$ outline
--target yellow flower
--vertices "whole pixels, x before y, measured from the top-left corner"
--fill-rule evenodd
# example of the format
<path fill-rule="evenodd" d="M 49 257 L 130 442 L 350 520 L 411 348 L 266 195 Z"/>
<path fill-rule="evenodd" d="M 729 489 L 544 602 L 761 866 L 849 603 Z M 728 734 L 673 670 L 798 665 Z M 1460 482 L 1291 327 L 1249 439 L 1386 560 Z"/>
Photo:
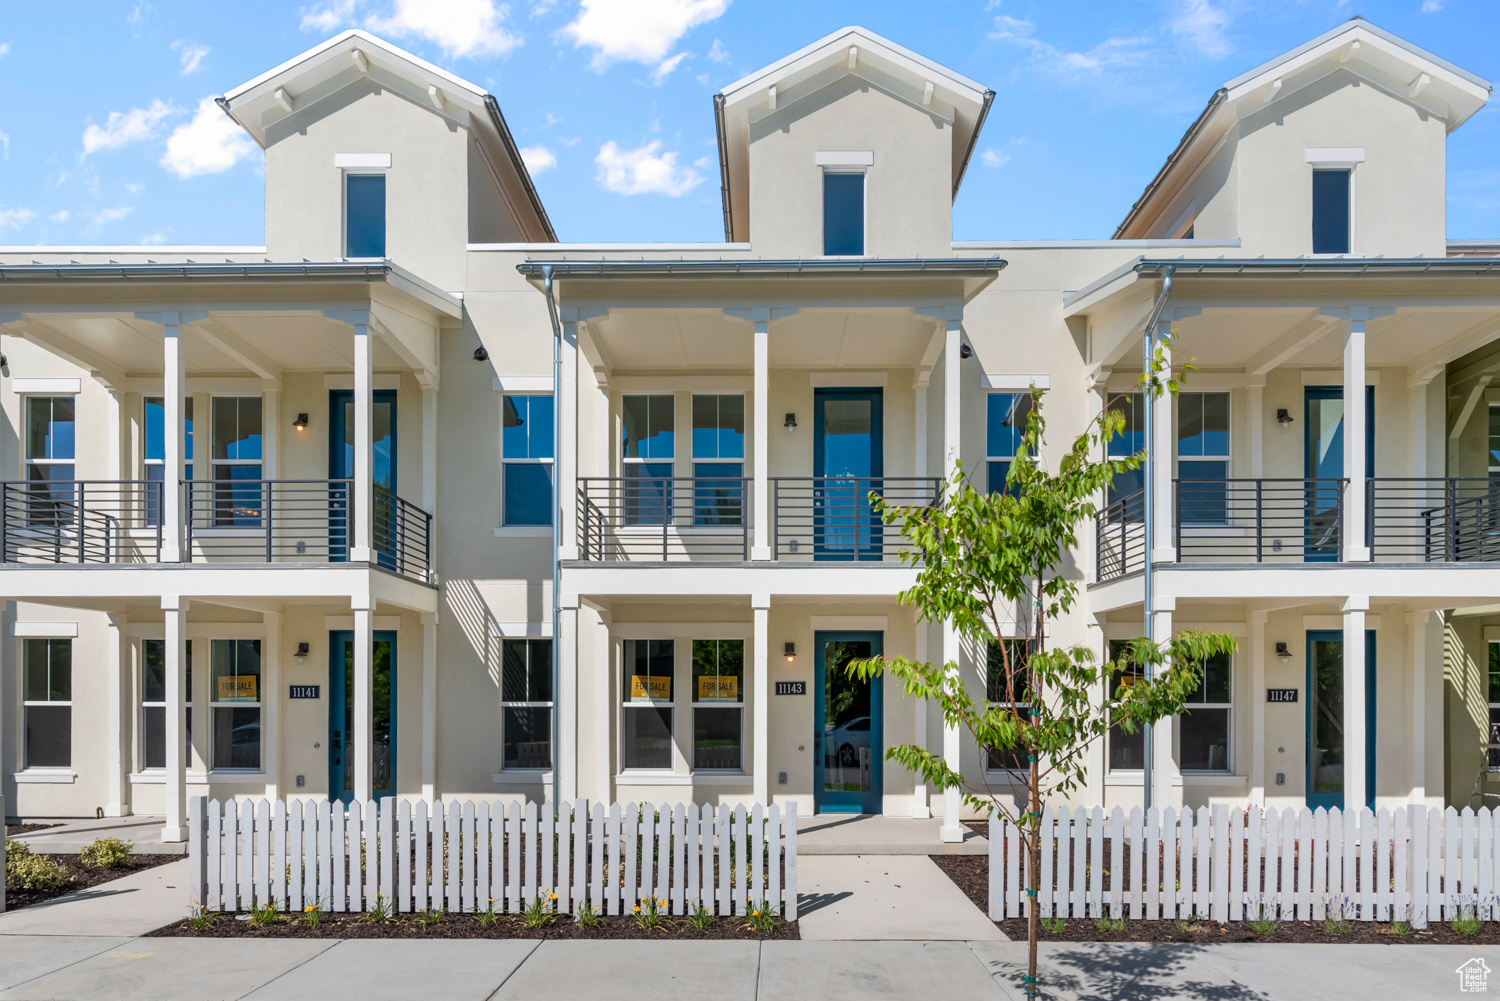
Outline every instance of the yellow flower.
<path fill-rule="evenodd" d="M 550 895 L 550 899 L 552 900 L 556 900 L 557 898 L 557 894 L 555 893 L 551 893 Z"/>
<path fill-rule="evenodd" d="M 634 907 L 635 912 L 639 913 L 640 912 L 640 908 L 638 905 Z"/>

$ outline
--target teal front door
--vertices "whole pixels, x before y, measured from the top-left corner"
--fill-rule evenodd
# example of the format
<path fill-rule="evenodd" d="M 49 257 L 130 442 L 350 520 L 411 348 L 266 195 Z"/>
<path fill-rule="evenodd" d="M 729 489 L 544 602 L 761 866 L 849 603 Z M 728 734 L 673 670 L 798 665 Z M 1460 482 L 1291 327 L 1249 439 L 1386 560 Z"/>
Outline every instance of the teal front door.
<path fill-rule="evenodd" d="M 852 660 L 883 654 L 883 634 L 879 632 L 816 632 L 815 637 L 815 812 L 825 813 L 877 814 L 881 812 L 883 758 L 883 696 L 881 680 L 867 681 L 849 676 L 845 667 Z"/>
<path fill-rule="evenodd" d="M 1340 550 L 1342 478 L 1346 476 L 1343 439 L 1344 417 L 1343 389 L 1339 386 L 1308 386 L 1304 390 L 1305 442 L 1305 477 L 1309 480 L 1306 489 L 1304 560 L 1311 562 L 1330 562 L 1339 560 Z M 1365 475 L 1371 475 L 1374 467 L 1374 387 L 1367 387 L 1366 406 L 1366 444 Z M 1343 545 L 1364 544 L 1362 540 L 1343 539 Z"/>
<path fill-rule="evenodd" d="M 372 477 L 376 491 L 373 505 L 374 529 L 372 537 L 378 563 L 390 569 L 395 566 L 394 507 L 397 485 L 396 391 L 380 390 L 373 393 L 372 426 Z M 353 392 L 348 390 L 330 391 L 329 477 L 335 480 L 349 480 L 354 477 L 355 427 Z M 352 489 L 333 488 L 330 504 L 330 522 L 335 535 L 331 547 L 331 561 L 338 562 L 347 559 L 346 545 L 349 541 L 348 511 L 353 499 Z"/>
<path fill-rule="evenodd" d="M 1307 632 L 1307 804 L 1309 808 L 1345 808 L 1344 762 L 1349 753 L 1364 753 L 1367 779 L 1362 801 L 1373 809 L 1375 785 L 1376 653 L 1375 630 L 1366 630 L 1365 681 L 1365 739 L 1363 748 L 1346 747 L 1344 728 L 1343 632 L 1335 630 L 1319 630 Z"/>
<path fill-rule="evenodd" d="M 814 407 L 814 513 L 815 560 L 879 560 L 881 556 L 881 523 L 869 500 L 871 491 L 880 492 L 883 472 L 883 394 L 881 388 L 862 389 L 816 389 Z"/>
<path fill-rule="evenodd" d="M 329 778 L 330 799 L 348 804 L 354 798 L 354 663 L 352 630 L 330 631 L 329 712 Z M 396 787 L 397 717 L 396 686 L 397 678 L 396 633 L 392 631 L 376 631 L 373 635 L 372 785 L 375 799 L 392 795 Z"/>

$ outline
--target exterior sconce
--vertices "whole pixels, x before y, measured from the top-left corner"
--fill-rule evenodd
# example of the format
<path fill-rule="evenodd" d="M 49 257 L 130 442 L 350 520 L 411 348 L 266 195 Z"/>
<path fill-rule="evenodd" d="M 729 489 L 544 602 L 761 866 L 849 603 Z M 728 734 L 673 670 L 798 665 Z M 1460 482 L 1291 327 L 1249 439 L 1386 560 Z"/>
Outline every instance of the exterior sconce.
<path fill-rule="evenodd" d="M 785 414 L 784 426 L 789 432 L 794 431 L 797 426 L 796 414 L 793 412 L 789 412 Z"/>
<path fill-rule="evenodd" d="M 1287 642 L 1280 641 L 1275 644 L 1275 653 L 1284 663 L 1290 659 L 1291 654 Z"/>
<path fill-rule="evenodd" d="M 1284 428 L 1293 423 L 1294 419 L 1287 408 L 1278 408 L 1276 418 L 1279 425 Z"/>
<path fill-rule="evenodd" d="M 486 347 L 481 346 L 476 348 L 473 355 L 474 360 L 480 362 L 487 361 L 489 357 Z"/>
<path fill-rule="evenodd" d="M 967 343 L 962 343 L 959 350 L 960 359 L 966 360 L 972 357 L 974 353 L 972 347 Z"/>
<path fill-rule="evenodd" d="M 784 644 L 784 654 L 787 661 L 790 662 L 794 661 L 795 655 L 795 642 L 789 641 Z"/>
<path fill-rule="evenodd" d="M 306 642 L 300 642 L 297 646 L 294 656 L 299 664 L 304 663 L 309 654 L 309 644 Z"/>
<path fill-rule="evenodd" d="M 293 422 L 293 427 L 300 431 L 306 429 L 309 425 L 308 414 L 304 412 L 298 414 L 296 418 Z"/>

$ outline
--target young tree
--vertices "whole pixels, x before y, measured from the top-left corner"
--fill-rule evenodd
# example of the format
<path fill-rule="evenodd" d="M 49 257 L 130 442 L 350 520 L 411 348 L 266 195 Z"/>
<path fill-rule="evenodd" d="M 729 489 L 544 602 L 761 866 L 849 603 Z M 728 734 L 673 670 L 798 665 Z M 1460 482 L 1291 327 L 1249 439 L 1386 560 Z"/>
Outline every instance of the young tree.
<path fill-rule="evenodd" d="M 1235 649 L 1228 634 L 1187 631 L 1161 646 L 1144 637 L 1131 641 L 1116 662 L 1097 664 L 1095 652 L 1084 646 L 1048 648 L 1047 624 L 1073 608 L 1080 583 L 1063 572 L 1064 558 L 1078 547 L 1078 529 L 1095 517 L 1098 500 L 1117 474 L 1140 468 L 1145 452 L 1122 458 L 1099 458 L 1125 427 L 1125 414 L 1108 406 L 1076 438 L 1053 472 L 1040 458 L 1045 429 L 1039 393 L 1033 392 L 1026 428 L 1002 493 L 977 490 L 959 468 L 934 507 L 901 507 L 871 497 L 886 524 L 898 525 L 910 548 L 901 558 L 918 569 L 916 582 L 899 600 L 917 607 L 921 620 L 949 624 L 963 640 L 998 653 L 1004 698 L 995 702 L 972 697 L 960 678 L 958 664 L 920 663 L 900 656 L 852 662 L 848 671 L 868 680 L 888 670 L 901 680 L 908 696 L 936 701 L 947 724 L 967 730 L 976 744 L 1018 764 L 1006 770 L 1026 787 L 1024 811 L 981 778 L 975 782 L 920 745 L 893 746 L 886 754 L 939 791 L 958 788 L 965 803 L 985 816 L 997 812 L 1017 824 L 1028 861 L 1028 997 L 1036 997 L 1041 812 L 1046 801 L 1081 787 L 1088 748 L 1114 725 L 1128 732 L 1180 713 L 1198 684 L 1205 659 Z M 1148 399 L 1178 388 L 1162 377 L 1161 354 L 1141 383 Z M 1026 637 L 1024 656 L 1002 640 L 1006 635 Z"/>

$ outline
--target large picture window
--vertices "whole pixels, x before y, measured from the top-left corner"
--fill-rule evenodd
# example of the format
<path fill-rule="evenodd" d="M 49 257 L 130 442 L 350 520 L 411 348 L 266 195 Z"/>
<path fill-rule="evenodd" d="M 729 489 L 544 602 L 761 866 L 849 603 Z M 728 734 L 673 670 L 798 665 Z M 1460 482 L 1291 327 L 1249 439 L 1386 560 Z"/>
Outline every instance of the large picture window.
<path fill-rule="evenodd" d="M 552 767 L 552 724 L 553 702 L 551 639 L 507 639 L 502 641 L 502 767 L 507 770 L 542 770 Z"/>
<path fill-rule="evenodd" d="M 1110 771 L 1131 771 L 1144 769 L 1145 727 L 1137 727 L 1133 733 L 1112 723 L 1107 736 L 1107 749 L 1108 767 Z M 1111 672 L 1106 679 L 1106 697 L 1113 698 L 1120 687 L 1133 684 L 1143 677 L 1140 666 L 1133 663 L 1120 665 L 1121 659 L 1127 654 L 1129 644 L 1122 640 L 1110 640 L 1109 645 L 1109 660 L 1117 665 L 1117 670 Z"/>
<path fill-rule="evenodd" d="M 259 771 L 261 767 L 262 731 L 261 640 L 215 640 L 210 643 L 212 676 L 210 694 L 212 707 L 211 730 L 213 738 L 212 768 L 217 769 Z"/>
<path fill-rule="evenodd" d="M 637 525 L 661 524 L 670 517 L 673 500 L 671 479 L 674 474 L 675 440 L 674 396 L 667 394 L 644 396 L 625 396 L 622 400 L 623 447 L 622 454 L 623 471 L 626 479 L 624 503 L 626 524 Z"/>
<path fill-rule="evenodd" d="M 554 441 L 553 398 L 550 394 L 526 395 L 506 394 L 502 402 L 502 494 L 503 502 L 502 523 L 507 526 L 551 526 L 553 514 L 553 449 Z"/>
<path fill-rule="evenodd" d="M 988 489 L 992 493 L 1007 491 L 1006 481 L 1013 459 L 1020 449 L 1026 426 L 1034 406 L 1032 394 L 1028 393 L 989 393 L 987 399 L 987 428 L 986 441 Z"/>
<path fill-rule="evenodd" d="M 1007 639 L 990 643 L 988 649 L 986 679 L 986 700 L 991 709 L 1015 709 L 1023 719 L 1029 718 L 1027 661 L 1029 654 L 1029 642 L 1024 639 Z M 985 762 L 987 770 L 1026 773 L 1029 769 L 1028 756 L 1024 748 L 1001 749 L 987 746 Z"/>
<path fill-rule="evenodd" d="M 1229 746 L 1232 708 L 1231 657 L 1226 653 L 1209 658 L 1203 665 L 1203 674 L 1195 691 L 1188 696 L 1186 709 L 1181 717 L 1179 732 L 1181 768 L 1185 771 L 1201 771 L 1224 772 L 1230 769 Z"/>
<path fill-rule="evenodd" d="M 1500 641 L 1493 641 L 1488 644 L 1488 681 L 1487 690 L 1488 712 L 1488 732 L 1486 740 L 1490 744 L 1500 744 Z M 1492 772 L 1500 772 L 1500 749 L 1489 749 L 1487 753 L 1488 769 Z"/>
<path fill-rule="evenodd" d="M 215 397 L 212 402 L 212 446 L 210 460 L 213 489 L 213 525 L 221 527 L 260 527 L 262 512 L 262 401 L 260 397 Z"/>
<path fill-rule="evenodd" d="M 624 661 L 622 727 L 622 769 L 671 769 L 673 765 L 673 700 L 674 640 L 627 640 L 624 644 Z"/>
<path fill-rule="evenodd" d="M 74 520 L 75 399 L 70 396 L 48 397 L 26 397 L 26 428 L 24 456 L 28 486 L 26 512 L 27 524 L 50 527 L 70 524 Z"/>
<path fill-rule="evenodd" d="M 142 769 L 160 769 L 166 766 L 166 664 L 164 640 L 148 639 L 142 641 L 141 701 Z M 191 640 L 185 643 L 187 649 L 185 671 L 185 760 L 190 760 L 192 719 L 192 685 Z"/>
<path fill-rule="evenodd" d="M 1230 393 L 1195 393 L 1185 392 L 1178 395 L 1177 471 L 1181 518 L 1184 523 L 1224 523 L 1227 519 L 1226 484 L 1229 469 L 1230 449 Z"/>
<path fill-rule="evenodd" d="M 25 768 L 71 766 L 71 639 L 24 639 L 22 651 L 24 675 L 23 706 L 25 738 Z"/>
<path fill-rule="evenodd" d="M 694 525 L 743 525 L 745 490 L 743 482 L 745 450 L 745 411 L 743 395 L 696 395 L 692 397 L 692 443 L 693 475 L 695 479 Z"/>
<path fill-rule="evenodd" d="M 693 640 L 692 693 L 694 729 L 693 770 L 742 770 L 744 675 L 744 640 Z"/>

